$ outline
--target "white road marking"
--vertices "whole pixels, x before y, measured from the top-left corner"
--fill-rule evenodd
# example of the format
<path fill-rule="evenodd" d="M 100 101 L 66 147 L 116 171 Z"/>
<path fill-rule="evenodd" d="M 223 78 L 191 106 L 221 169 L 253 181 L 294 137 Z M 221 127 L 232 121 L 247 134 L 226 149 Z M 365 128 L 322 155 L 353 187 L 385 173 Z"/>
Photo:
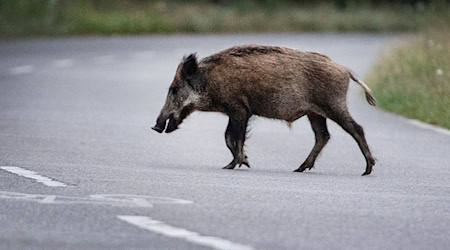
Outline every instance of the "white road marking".
<path fill-rule="evenodd" d="M 4 191 L 0 191 L 0 199 L 5 199 L 36 202 L 43 204 L 78 204 L 101 205 L 106 205 L 124 207 L 144 207 L 149 208 L 153 207 L 153 204 L 162 204 L 177 205 L 192 204 L 192 201 L 166 197 L 139 195 L 115 194 L 95 194 L 87 197 L 54 195 L 21 193 Z"/>
<path fill-rule="evenodd" d="M 134 204 L 141 206 L 145 206 L 153 204 L 192 204 L 193 202 L 189 200 L 177 199 L 178 198 L 163 197 L 143 195 L 116 194 L 93 194 L 95 195 L 90 195 L 91 198 L 98 199 L 109 200 L 128 201 Z"/>
<path fill-rule="evenodd" d="M 49 195 L 47 196 L 40 202 L 45 203 L 54 203 L 56 199 L 56 196 Z"/>
<path fill-rule="evenodd" d="M 67 184 L 54 180 L 51 179 L 47 177 L 39 175 L 39 174 L 33 171 L 32 171 L 18 167 L 10 166 L 1 166 L 0 169 L 4 170 L 17 175 L 27 178 L 32 179 L 47 186 L 54 187 L 65 187 L 68 185 Z"/>
<path fill-rule="evenodd" d="M 72 59 L 61 59 L 59 60 L 54 60 L 53 62 L 53 66 L 56 68 L 60 69 L 64 68 L 68 68 L 72 66 L 73 66 L 73 65 L 75 61 Z"/>
<path fill-rule="evenodd" d="M 176 227 L 169 225 L 157 220 L 153 220 L 152 218 L 144 216 L 136 216 L 118 215 L 117 218 L 121 220 L 136 226 L 143 229 L 167 236 L 169 237 L 183 239 L 189 242 L 204 246 L 210 247 L 214 249 L 227 250 L 253 250 L 254 248 L 250 246 L 232 242 L 231 241 L 211 236 L 203 236 L 196 232 L 190 231 L 186 229 Z"/>
<path fill-rule="evenodd" d="M 147 200 L 140 198 L 132 198 L 132 203 L 133 201 L 136 205 L 144 207 L 148 206 L 152 206 L 151 205 Z"/>
<path fill-rule="evenodd" d="M 10 74 L 14 75 L 18 75 L 27 74 L 33 72 L 35 68 L 33 65 L 24 65 L 15 67 L 9 69 Z"/>

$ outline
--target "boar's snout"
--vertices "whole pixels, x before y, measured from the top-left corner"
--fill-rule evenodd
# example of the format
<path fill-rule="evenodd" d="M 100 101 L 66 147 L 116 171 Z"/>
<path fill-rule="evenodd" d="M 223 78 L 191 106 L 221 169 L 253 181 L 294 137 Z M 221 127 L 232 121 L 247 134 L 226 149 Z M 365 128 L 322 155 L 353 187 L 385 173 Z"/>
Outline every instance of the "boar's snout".
<path fill-rule="evenodd" d="M 156 124 L 152 129 L 159 133 L 161 133 L 165 130 L 166 126 L 166 120 L 168 119 L 161 116 L 159 116 L 156 122 Z"/>
<path fill-rule="evenodd" d="M 164 128 L 157 125 L 156 124 L 153 128 L 152 126 L 152 129 L 159 133 L 162 133 L 164 130 Z"/>
<path fill-rule="evenodd" d="M 161 133 L 165 131 L 166 133 L 170 133 L 178 129 L 178 125 L 181 123 L 172 115 L 171 115 L 167 118 L 161 117 L 158 117 L 156 124 L 152 129 L 158 132 L 159 133 Z M 168 124 L 167 125 L 167 120 L 168 120 Z"/>

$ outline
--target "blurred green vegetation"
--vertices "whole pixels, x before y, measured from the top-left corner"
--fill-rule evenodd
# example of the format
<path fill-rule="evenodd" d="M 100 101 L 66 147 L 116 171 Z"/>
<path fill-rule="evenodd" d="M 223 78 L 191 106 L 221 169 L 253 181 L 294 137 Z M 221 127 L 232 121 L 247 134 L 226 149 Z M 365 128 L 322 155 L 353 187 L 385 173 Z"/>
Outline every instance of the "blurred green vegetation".
<path fill-rule="evenodd" d="M 406 46 L 392 50 L 381 59 L 369 76 L 367 81 L 371 86 L 378 100 L 379 106 L 387 110 L 404 115 L 410 118 L 416 119 L 450 129 L 450 27 L 448 23 L 424 32 L 420 39 Z"/>
<path fill-rule="evenodd" d="M 441 20 L 450 20 L 450 0 L 398 0 L 394 1 L 380 0 L 267 0 L 150 0 L 0 0 L 0 36 L 56 35 L 103 34 L 181 33 L 256 32 L 293 32 L 316 31 L 339 32 L 383 32 L 416 31 L 428 27 Z"/>

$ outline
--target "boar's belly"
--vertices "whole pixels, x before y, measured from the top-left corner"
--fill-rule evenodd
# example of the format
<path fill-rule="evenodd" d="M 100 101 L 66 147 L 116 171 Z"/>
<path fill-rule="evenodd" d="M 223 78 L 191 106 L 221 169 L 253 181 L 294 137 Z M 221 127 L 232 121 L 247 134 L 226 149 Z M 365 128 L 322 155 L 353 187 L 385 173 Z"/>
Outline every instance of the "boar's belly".
<path fill-rule="evenodd" d="M 261 105 L 255 105 L 252 109 L 252 114 L 273 119 L 286 120 L 284 121 L 292 122 L 296 120 L 305 115 L 308 110 L 309 110 L 309 106 L 303 103 L 299 102 L 293 102 L 285 100 L 284 101 L 272 102 L 266 102 Z"/>
<path fill-rule="evenodd" d="M 312 107 L 304 91 L 300 91 L 288 86 L 280 88 L 271 88 L 270 90 L 254 92 L 249 97 L 250 106 L 253 114 L 269 118 L 283 120 L 291 122 L 303 116 Z"/>

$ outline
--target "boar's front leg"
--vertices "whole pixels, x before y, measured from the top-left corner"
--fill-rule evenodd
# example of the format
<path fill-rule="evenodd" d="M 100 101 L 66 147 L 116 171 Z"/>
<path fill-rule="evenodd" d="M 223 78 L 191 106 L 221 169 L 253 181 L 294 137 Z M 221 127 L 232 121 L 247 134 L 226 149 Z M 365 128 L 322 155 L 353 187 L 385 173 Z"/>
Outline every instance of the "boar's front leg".
<path fill-rule="evenodd" d="M 307 114 L 309 121 L 310 119 L 311 126 L 315 135 L 315 143 L 313 148 L 307 158 L 298 169 L 293 172 L 302 172 L 306 169 L 310 169 L 313 168 L 316 159 L 321 151 L 327 143 L 330 138 L 329 132 L 328 131 L 326 122 L 326 118 L 314 113 L 309 113 Z"/>
<path fill-rule="evenodd" d="M 233 156 L 233 160 L 226 166 L 222 169 L 234 169 L 236 165 L 245 165 L 250 168 L 247 157 L 243 149 L 245 141 L 247 129 L 248 118 L 244 119 L 235 119 L 230 117 L 228 125 L 225 134 L 225 138 L 226 144 Z"/>

